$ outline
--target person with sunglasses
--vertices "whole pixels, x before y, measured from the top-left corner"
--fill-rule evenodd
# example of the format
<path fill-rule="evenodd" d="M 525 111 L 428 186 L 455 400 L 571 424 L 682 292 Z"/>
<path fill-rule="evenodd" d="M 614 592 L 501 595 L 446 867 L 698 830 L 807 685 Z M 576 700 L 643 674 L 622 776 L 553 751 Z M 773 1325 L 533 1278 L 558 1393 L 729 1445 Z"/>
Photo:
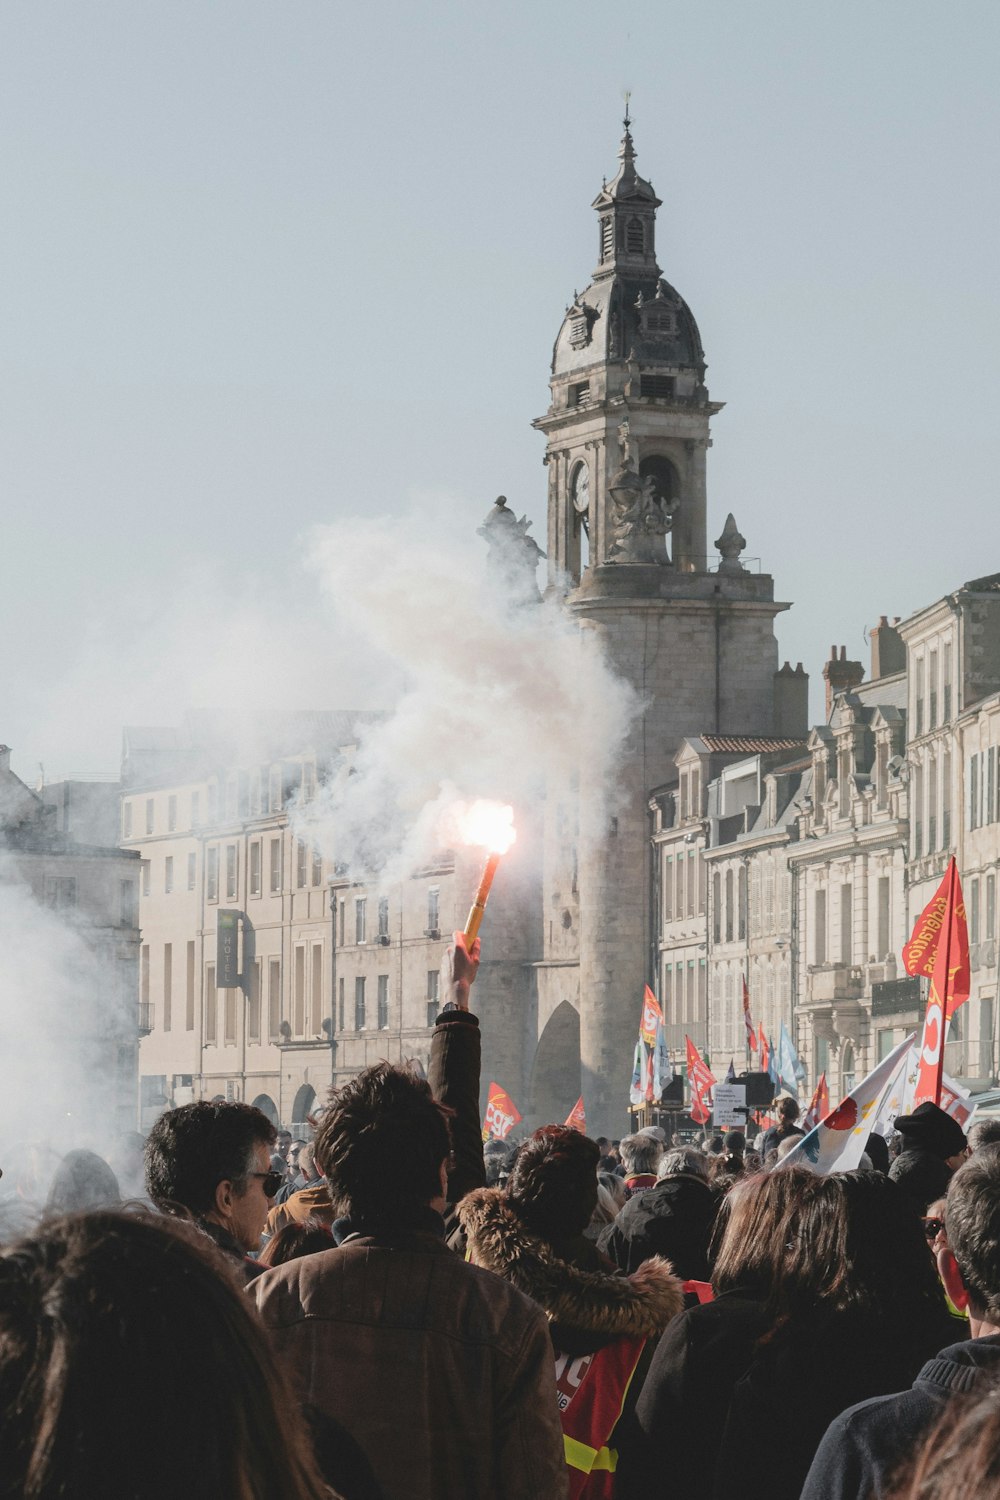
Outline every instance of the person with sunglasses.
<path fill-rule="evenodd" d="M 153 1126 L 145 1146 L 146 1185 L 151 1201 L 163 1212 L 194 1220 L 219 1248 L 239 1262 L 243 1274 L 249 1282 L 262 1268 L 248 1256 L 259 1249 L 261 1235 L 271 1204 L 282 1183 L 282 1174 L 271 1169 L 271 1154 L 276 1138 L 275 1128 L 261 1111 L 248 1104 L 214 1100 L 193 1102 L 163 1114 Z"/>

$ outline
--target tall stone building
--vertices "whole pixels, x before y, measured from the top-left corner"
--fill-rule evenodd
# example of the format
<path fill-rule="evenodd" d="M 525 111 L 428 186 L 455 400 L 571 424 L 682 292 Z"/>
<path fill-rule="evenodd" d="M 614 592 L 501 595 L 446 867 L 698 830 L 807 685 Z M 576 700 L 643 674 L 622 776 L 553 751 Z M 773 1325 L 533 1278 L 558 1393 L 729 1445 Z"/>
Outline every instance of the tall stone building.
<path fill-rule="evenodd" d="M 560 921 L 543 924 L 544 949 L 538 968 L 538 1047 L 529 1101 L 533 1117 L 550 1117 L 572 1092 L 577 1026 L 581 1081 L 590 1129 L 612 1133 L 622 1128 L 641 995 L 652 953 L 649 791 L 667 782 L 684 735 L 800 736 L 799 694 L 785 694 L 786 677 L 779 677 L 773 618 L 787 605 L 775 601 L 773 579 L 740 559 L 746 544 L 731 515 L 709 555 L 706 466 L 711 420 L 722 408 L 707 391 L 705 358 L 696 321 L 686 302 L 660 272 L 655 239 L 658 199 L 650 182 L 639 176 L 628 118 L 616 173 L 595 198 L 598 258 L 592 281 L 568 308 L 555 341 L 548 411 L 533 424 L 547 439 L 549 590 L 562 592 L 582 630 L 595 633 L 615 670 L 633 685 L 644 704 L 619 761 L 616 804 L 585 847 L 566 835 L 574 814 L 551 794 L 543 907 Z M 584 816 L 603 799 L 584 753 L 579 770 L 580 811 Z"/>

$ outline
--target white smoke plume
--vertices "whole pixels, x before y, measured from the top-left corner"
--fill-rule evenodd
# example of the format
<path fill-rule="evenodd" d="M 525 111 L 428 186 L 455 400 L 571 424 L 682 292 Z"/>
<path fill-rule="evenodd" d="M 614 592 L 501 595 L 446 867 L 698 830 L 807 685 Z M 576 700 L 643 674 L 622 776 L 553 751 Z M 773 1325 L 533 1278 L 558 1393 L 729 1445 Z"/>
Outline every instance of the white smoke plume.
<path fill-rule="evenodd" d="M 330 781 L 302 822 L 329 857 L 354 868 L 381 872 L 385 885 L 406 876 L 441 848 L 441 818 L 456 799 L 488 798 L 535 810 L 548 788 L 565 794 L 577 784 L 583 755 L 592 796 L 581 812 L 581 843 L 603 825 L 614 799 L 614 761 L 640 705 L 636 694 L 606 663 L 597 640 L 578 626 L 558 601 L 515 603 L 502 578 L 491 575 L 483 542 L 472 533 L 457 537 L 446 519 L 422 512 L 405 518 L 356 520 L 321 527 L 308 538 L 308 561 L 339 614 L 404 684 L 389 714 L 363 733 L 350 773 Z"/>

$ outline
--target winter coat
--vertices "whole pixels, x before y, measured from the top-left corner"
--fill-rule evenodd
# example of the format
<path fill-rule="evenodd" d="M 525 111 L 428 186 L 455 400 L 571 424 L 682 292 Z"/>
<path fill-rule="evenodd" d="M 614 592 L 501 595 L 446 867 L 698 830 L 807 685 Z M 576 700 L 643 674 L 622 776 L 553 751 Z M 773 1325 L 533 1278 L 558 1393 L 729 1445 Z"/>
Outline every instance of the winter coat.
<path fill-rule="evenodd" d="M 511 1286 L 451 1253 L 444 1242 L 442 1219 L 428 1211 L 427 1223 L 391 1234 L 355 1234 L 337 1248 L 298 1259 L 264 1272 L 250 1289 L 278 1356 L 302 1400 L 339 1420 L 363 1447 L 388 1500 L 564 1500 L 566 1481 L 551 1346 L 545 1319 L 531 1301 Z"/>
<path fill-rule="evenodd" d="M 984 1380 L 1000 1375 L 1000 1335 L 993 1335 L 948 1346 L 925 1364 L 909 1390 L 859 1403 L 843 1412 L 830 1425 L 818 1449 L 802 1490 L 802 1500 L 855 1500 L 859 1495 L 881 1500 L 891 1488 L 890 1481 L 899 1462 L 915 1455 L 951 1396 L 972 1391 Z"/>
<path fill-rule="evenodd" d="M 599 1249 L 621 1270 L 631 1274 L 643 1262 L 657 1255 L 668 1259 L 677 1275 L 683 1280 L 707 1281 L 709 1277 L 708 1248 L 719 1202 L 709 1185 L 696 1176 L 676 1175 L 661 1180 L 655 1187 L 635 1196 L 624 1205 L 613 1222 L 603 1229 L 598 1240 Z"/>
<path fill-rule="evenodd" d="M 953 1171 L 941 1157 L 921 1149 L 904 1149 L 891 1165 L 889 1171 L 889 1178 L 896 1183 L 906 1195 L 919 1215 L 924 1215 L 930 1203 L 945 1196 Z"/>
<path fill-rule="evenodd" d="M 870 1319 L 843 1313 L 824 1315 L 821 1308 L 805 1323 L 775 1328 L 764 1304 L 735 1291 L 684 1313 L 667 1331 L 657 1349 L 636 1410 L 638 1433 L 623 1435 L 619 1493 L 631 1500 L 671 1500 L 674 1495 L 689 1493 L 725 1500 L 737 1492 L 742 1500 L 798 1500 L 802 1485 L 827 1425 L 844 1405 L 898 1388 L 914 1375 L 950 1324 L 942 1301 L 940 1315 L 916 1309 L 910 1348 L 872 1329 Z M 664 1471 L 661 1451 L 670 1444 L 671 1468 Z M 780 1441 L 773 1436 L 780 1413 Z"/>
<path fill-rule="evenodd" d="M 326 1181 L 321 1179 L 296 1192 L 280 1204 L 276 1203 L 269 1211 L 265 1226 L 265 1234 L 270 1237 L 290 1223 L 301 1224 L 311 1217 L 328 1226 L 333 1223 L 334 1211 Z"/>
<path fill-rule="evenodd" d="M 507 1280 L 543 1308 L 550 1321 L 556 1354 L 592 1352 L 620 1335 L 648 1338 L 659 1335 L 683 1307 L 682 1289 L 670 1266 L 658 1257 L 647 1261 L 630 1278 L 604 1270 L 583 1269 L 558 1255 L 552 1247 L 525 1228 L 501 1190 L 483 1188 L 467 1196 L 457 1209 L 473 1262 Z"/>

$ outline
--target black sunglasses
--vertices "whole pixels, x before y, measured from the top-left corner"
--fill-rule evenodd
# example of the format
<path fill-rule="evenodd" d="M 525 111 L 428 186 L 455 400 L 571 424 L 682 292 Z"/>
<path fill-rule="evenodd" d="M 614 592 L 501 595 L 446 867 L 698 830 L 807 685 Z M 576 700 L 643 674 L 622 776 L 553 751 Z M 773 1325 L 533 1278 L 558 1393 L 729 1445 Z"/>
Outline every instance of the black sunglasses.
<path fill-rule="evenodd" d="M 257 1172 L 249 1174 L 254 1178 L 260 1178 L 263 1182 L 263 1190 L 266 1197 L 273 1198 L 279 1190 L 284 1180 L 283 1174 L 273 1170 L 265 1173 Z"/>
<path fill-rule="evenodd" d="M 929 1241 L 933 1241 L 939 1233 L 943 1231 L 945 1227 L 943 1219 L 930 1217 L 924 1217 L 921 1220 L 925 1236 Z"/>

